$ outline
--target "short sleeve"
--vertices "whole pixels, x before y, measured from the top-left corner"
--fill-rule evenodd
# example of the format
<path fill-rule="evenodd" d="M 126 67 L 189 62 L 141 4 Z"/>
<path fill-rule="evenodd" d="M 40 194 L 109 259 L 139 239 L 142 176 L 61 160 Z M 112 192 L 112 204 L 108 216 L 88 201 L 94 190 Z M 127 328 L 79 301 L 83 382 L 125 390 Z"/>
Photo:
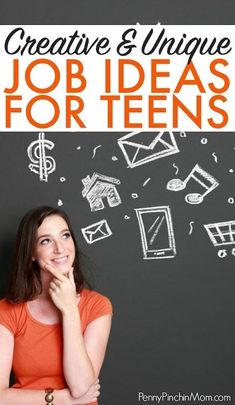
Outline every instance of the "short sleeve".
<path fill-rule="evenodd" d="M 6 299 L 2 299 L 1 301 L 0 299 L 0 325 L 2 325 L 8 329 L 12 335 L 15 335 L 16 331 L 16 326 L 17 326 L 14 308 L 14 304 L 10 304 Z"/>
<path fill-rule="evenodd" d="M 90 307 L 88 317 L 88 323 L 89 323 L 98 318 L 104 315 L 109 315 L 107 314 L 113 315 L 113 310 L 111 302 L 107 297 L 100 294 L 96 292 L 94 292 L 94 294 L 92 298 L 91 299 Z"/>

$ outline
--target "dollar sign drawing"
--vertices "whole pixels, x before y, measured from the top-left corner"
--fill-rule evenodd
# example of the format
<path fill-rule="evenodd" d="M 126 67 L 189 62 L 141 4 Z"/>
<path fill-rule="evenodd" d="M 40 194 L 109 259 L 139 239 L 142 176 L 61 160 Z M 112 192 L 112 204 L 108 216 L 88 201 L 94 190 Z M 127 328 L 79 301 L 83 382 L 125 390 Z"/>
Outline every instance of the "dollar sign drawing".
<path fill-rule="evenodd" d="M 40 181 L 48 181 L 48 175 L 54 171 L 55 171 L 56 165 L 55 160 L 50 156 L 46 156 L 45 149 L 53 150 L 54 146 L 53 141 L 45 140 L 45 133 L 39 133 L 38 139 L 30 144 L 27 150 L 28 155 L 31 162 L 28 167 L 33 172 L 40 175 L 39 176 Z"/>

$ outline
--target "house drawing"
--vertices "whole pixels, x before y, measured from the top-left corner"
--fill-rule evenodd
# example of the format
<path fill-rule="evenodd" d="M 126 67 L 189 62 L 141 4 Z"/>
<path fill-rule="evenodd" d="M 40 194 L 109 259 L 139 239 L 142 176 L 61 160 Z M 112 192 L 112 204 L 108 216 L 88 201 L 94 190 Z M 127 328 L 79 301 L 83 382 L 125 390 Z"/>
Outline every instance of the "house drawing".
<path fill-rule="evenodd" d="M 115 178 L 104 175 L 94 172 L 91 177 L 89 175 L 82 179 L 82 182 L 84 186 L 82 193 L 83 198 L 87 198 L 92 212 L 95 211 L 101 210 L 105 208 L 103 200 L 106 198 L 108 203 L 110 207 L 114 207 L 118 205 L 122 202 L 119 194 L 116 188 L 116 185 L 120 184 L 120 180 Z"/>

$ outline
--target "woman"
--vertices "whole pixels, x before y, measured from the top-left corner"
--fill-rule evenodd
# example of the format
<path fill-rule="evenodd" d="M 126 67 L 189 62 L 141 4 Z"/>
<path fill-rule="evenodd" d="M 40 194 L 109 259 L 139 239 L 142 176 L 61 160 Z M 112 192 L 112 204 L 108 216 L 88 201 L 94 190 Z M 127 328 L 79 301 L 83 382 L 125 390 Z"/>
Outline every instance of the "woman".
<path fill-rule="evenodd" d="M 39 207 L 28 212 L 21 221 L 18 231 L 13 270 L 8 292 L 6 298 L 0 301 L 0 405 L 39 405 L 46 404 L 63 405 L 96 404 L 100 387 L 98 377 L 103 362 L 111 325 L 112 307 L 110 301 L 102 295 L 85 287 L 85 280 L 78 266 L 78 250 L 75 238 L 67 215 L 61 210 L 49 207 Z M 15 375 L 15 384 L 9 389 L 9 378 L 12 367 Z"/>

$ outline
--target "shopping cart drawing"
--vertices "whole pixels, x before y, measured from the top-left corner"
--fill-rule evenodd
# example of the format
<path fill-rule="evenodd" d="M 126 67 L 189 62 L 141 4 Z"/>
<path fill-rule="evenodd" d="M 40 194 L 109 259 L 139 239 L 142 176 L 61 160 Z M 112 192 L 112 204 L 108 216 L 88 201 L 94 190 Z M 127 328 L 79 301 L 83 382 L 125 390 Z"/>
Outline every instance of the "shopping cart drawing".
<path fill-rule="evenodd" d="M 235 245 L 235 221 L 225 221 L 227 222 L 223 222 L 208 224 L 204 225 L 205 228 L 212 243 L 215 247 L 218 247 L 230 245 Z M 227 249 L 220 249 L 217 253 L 220 258 L 226 257 L 228 252 L 227 253 Z M 235 246 L 231 251 L 232 255 L 235 255 Z"/>

